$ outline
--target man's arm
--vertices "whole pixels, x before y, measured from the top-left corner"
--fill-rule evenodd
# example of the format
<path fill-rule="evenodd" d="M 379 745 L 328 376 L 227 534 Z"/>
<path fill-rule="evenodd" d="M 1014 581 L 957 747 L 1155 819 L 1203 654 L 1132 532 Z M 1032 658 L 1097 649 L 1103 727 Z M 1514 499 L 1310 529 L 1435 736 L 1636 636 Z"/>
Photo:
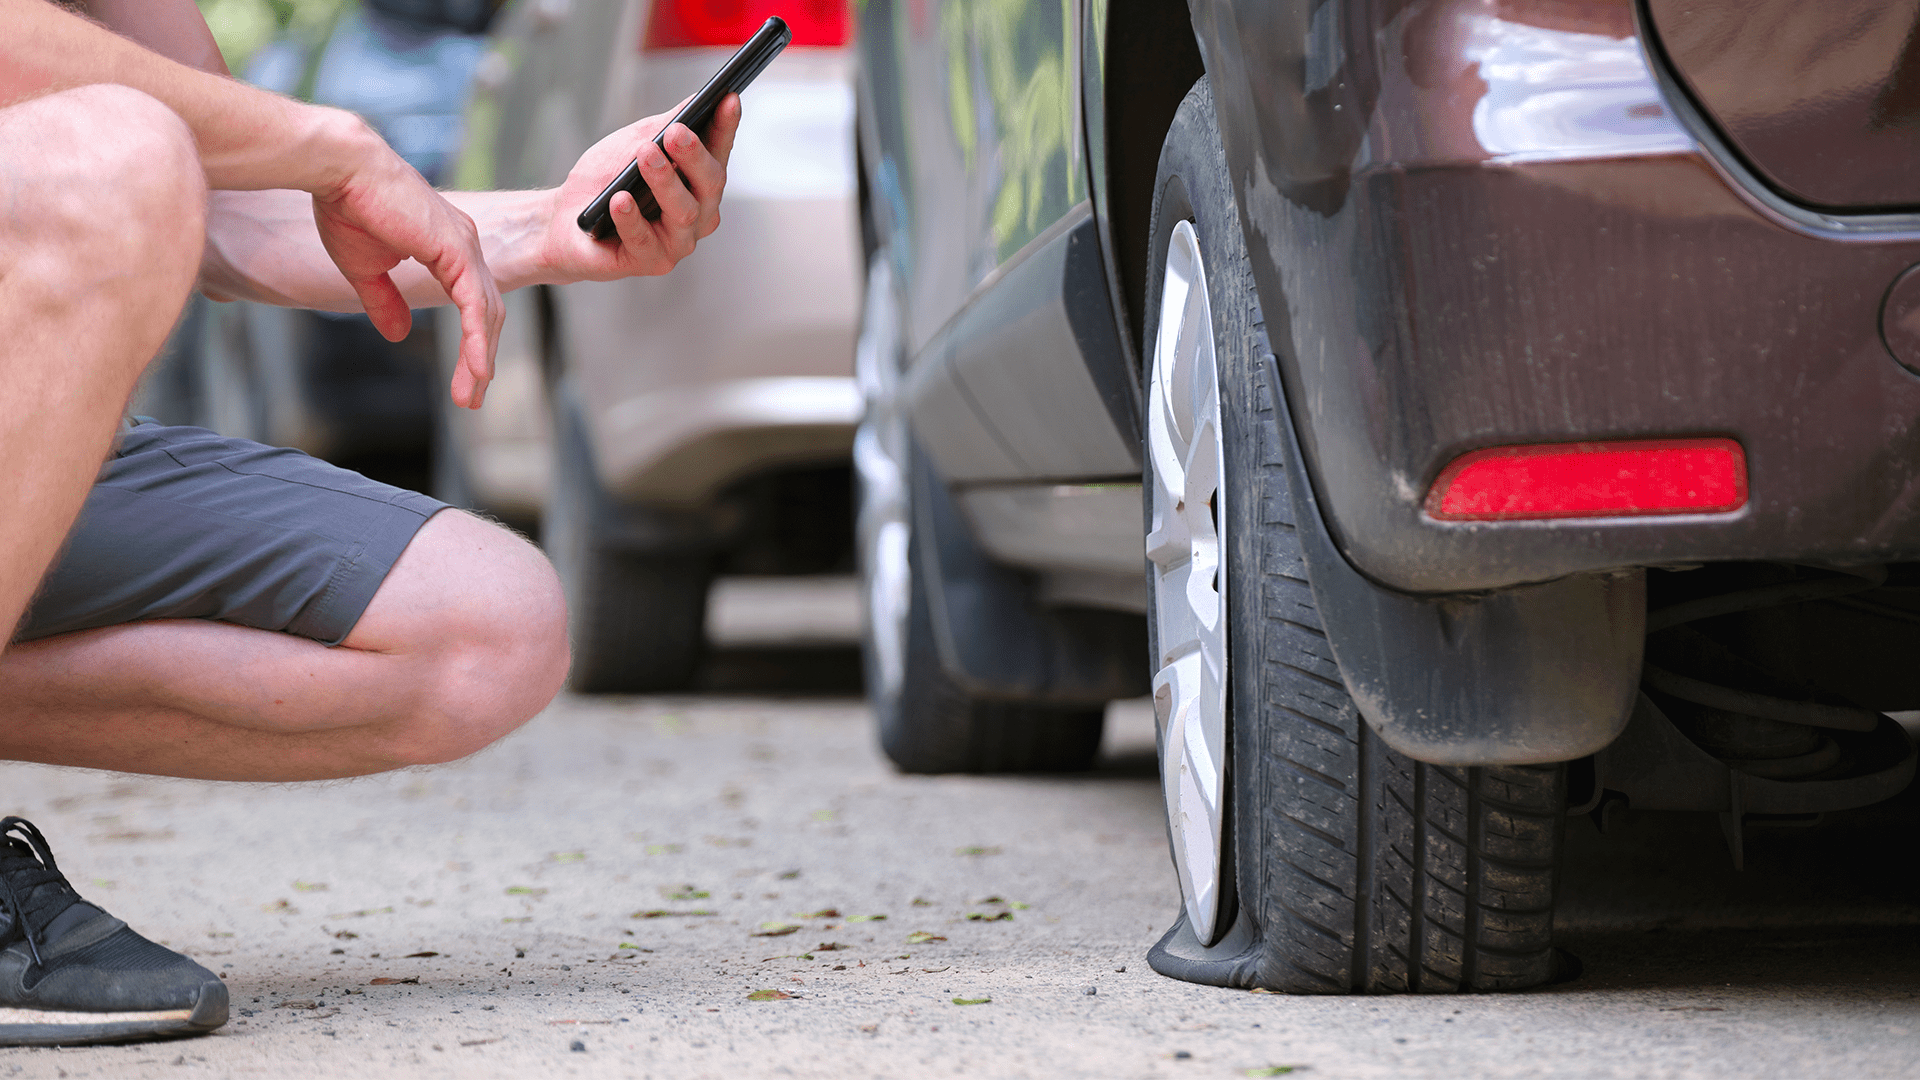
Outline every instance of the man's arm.
<path fill-rule="evenodd" d="M 231 73 L 210 30 L 194 0 L 77 0 L 66 5 L 80 8 L 107 27 L 154 52 L 193 68 L 223 76 Z"/>
<path fill-rule="evenodd" d="M 335 193 L 370 156 L 369 131 L 348 113 L 309 106 L 173 60 L 43 0 L 0 0 L 0 21 L 8 30 L 0 39 L 0 107 L 62 89 L 100 83 L 120 83 L 153 96 L 181 116 L 195 136 L 209 185 L 218 189 L 294 188 L 312 193 Z M 130 35 L 155 32 L 166 19 L 152 17 L 125 28 Z"/>
<path fill-rule="evenodd" d="M 610 135 L 584 153 L 561 187 L 539 191 L 449 192 L 446 197 L 475 220 L 484 255 L 502 292 L 529 285 L 665 274 L 717 225 L 726 164 L 740 117 L 739 97 L 730 95 L 718 109 L 704 144 L 682 125 L 669 133 L 670 161 L 650 141 L 672 112 L 649 117 Z M 329 263 L 296 192 L 216 192 L 212 199 L 202 290 L 211 296 L 338 311 L 358 311 L 355 297 Z M 595 242 L 574 223 L 577 215 L 636 155 L 662 209 L 659 222 L 645 222 L 630 195 L 617 195 L 613 207 L 621 243 Z M 448 303 L 448 295 L 417 265 L 404 264 L 393 271 L 393 280 L 411 306 L 425 307 Z"/>
<path fill-rule="evenodd" d="M 450 193 L 446 199 L 470 216 L 485 263 L 506 287 L 666 273 L 718 225 L 725 166 L 741 114 L 738 96 L 729 96 L 719 107 L 704 144 L 682 125 L 668 134 L 666 155 L 650 143 L 669 113 L 649 118 L 608 136 L 585 153 L 560 188 L 541 192 Z M 333 220 L 332 203 L 291 190 L 215 190 L 211 200 L 201 287 L 209 296 L 349 312 L 365 309 L 388 337 L 397 340 L 409 323 L 408 308 L 460 302 L 460 294 L 429 261 L 372 260 L 392 295 L 370 297 L 340 249 L 340 237 L 352 231 Z M 142 45 L 210 72 L 226 72 L 193 0 L 86 0 L 89 12 Z M 594 242 L 572 223 L 576 214 L 635 156 L 663 212 L 657 222 L 646 222 L 629 194 L 616 195 L 612 207 L 619 243 Z M 452 389 L 455 402 L 478 407 L 491 367 L 491 335 L 483 375 L 469 363 L 470 328 Z M 471 325 L 462 303 L 463 325 Z M 498 317 L 488 324 L 497 335 Z"/>
<path fill-rule="evenodd" d="M 42 0 L 0 0 L 0 107 L 64 88 L 112 82 L 145 92 L 177 113 L 193 132 L 209 187 L 226 190 L 295 189 L 309 194 L 319 241 L 378 329 L 391 340 L 399 340 L 410 327 L 410 309 L 388 273 L 410 258 L 419 262 L 460 309 L 464 336 L 452 394 L 459 404 L 478 407 L 492 371 L 492 358 L 504 309 L 481 252 L 473 222 L 436 193 L 367 126 L 347 112 L 303 104 L 173 60 Z M 108 3 L 102 14 L 137 20 L 123 28 L 131 35 L 153 35 L 169 22 L 184 24 L 188 14 L 150 11 L 147 23 L 139 22 L 138 7 Z"/>

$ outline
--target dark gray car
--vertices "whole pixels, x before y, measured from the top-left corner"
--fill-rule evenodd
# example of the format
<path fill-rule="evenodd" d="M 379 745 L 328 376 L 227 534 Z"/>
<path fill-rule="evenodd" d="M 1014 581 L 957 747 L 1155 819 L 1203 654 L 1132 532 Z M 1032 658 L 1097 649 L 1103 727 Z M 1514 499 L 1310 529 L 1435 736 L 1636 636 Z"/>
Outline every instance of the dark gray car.
<path fill-rule="evenodd" d="M 1255 0 L 870 3 L 861 12 L 860 134 L 869 282 L 857 367 L 869 404 L 856 444 L 870 689 L 885 749 L 902 768 L 923 771 L 1074 768 L 1091 760 L 1107 700 L 1153 694 L 1169 829 L 1185 910 L 1149 958 L 1160 972 L 1194 981 L 1302 992 L 1481 990 L 1536 986 L 1568 971 L 1550 945 L 1556 868 L 1567 817 L 1650 810 L 1717 813 L 1738 864 L 1749 831 L 1890 798 L 1914 775 L 1914 743 L 1888 712 L 1919 708 L 1920 466 L 1920 189 L 1912 181 L 1911 7 L 1613 0 Z"/>

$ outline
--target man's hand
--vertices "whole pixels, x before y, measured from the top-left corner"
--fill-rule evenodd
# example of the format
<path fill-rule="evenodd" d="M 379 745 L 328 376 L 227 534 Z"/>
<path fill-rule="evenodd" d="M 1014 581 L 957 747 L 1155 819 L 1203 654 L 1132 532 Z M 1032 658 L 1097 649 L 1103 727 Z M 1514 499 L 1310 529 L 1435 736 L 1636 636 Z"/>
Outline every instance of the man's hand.
<path fill-rule="evenodd" d="M 705 144 L 682 124 L 667 132 L 665 155 L 651 141 L 673 113 L 649 117 L 607 136 L 584 153 L 554 196 L 554 209 L 542 240 L 543 276 L 555 281 L 610 280 L 632 276 L 665 274 L 693 250 L 698 240 L 711 234 L 720 222 L 719 205 L 726 178 L 725 168 L 741 116 L 740 98 L 730 93 L 717 108 Z M 632 196 L 622 191 L 612 199 L 611 212 L 620 242 L 596 241 L 577 226 L 577 215 L 634 159 L 662 209 L 658 221 L 646 221 Z"/>
<path fill-rule="evenodd" d="M 202 291 L 214 295 L 338 311 L 366 310 L 387 337 L 396 338 L 408 328 L 408 307 L 427 307 L 453 300 L 460 307 L 463 335 L 452 398 L 467 407 L 478 407 L 491 371 L 491 358 L 502 316 L 498 289 L 665 274 L 718 226 L 726 164 L 742 112 L 738 97 L 730 94 L 718 107 L 705 145 L 683 126 L 668 134 L 668 155 L 660 155 L 650 141 L 672 113 L 645 119 L 604 138 L 581 157 L 561 188 L 541 191 L 449 192 L 442 198 L 381 144 L 379 155 L 356 149 L 351 161 L 389 161 L 387 168 L 352 167 L 310 199 L 295 191 L 217 191 L 212 199 Z M 578 213 L 636 156 L 663 212 L 657 222 L 645 221 L 630 195 L 616 196 L 611 207 L 620 242 L 595 241 L 577 226 Z M 319 234 L 301 231 L 310 212 Z"/>
<path fill-rule="evenodd" d="M 323 246 L 358 297 L 375 327 L 391 342 L 403 339 L 412 325 L 409 304 L 388 273 L 409 257 L 426 269 L 460 311 L 462 331 L 459 362 L 450 388 L 453 401 L 462 407 L 480 408 L 490 377 L 505 309 L 482 251 L 474 220 L 450 203 L 369 131 L 366 163 L 334 189 L 313 194 L 313 214 Z"/>

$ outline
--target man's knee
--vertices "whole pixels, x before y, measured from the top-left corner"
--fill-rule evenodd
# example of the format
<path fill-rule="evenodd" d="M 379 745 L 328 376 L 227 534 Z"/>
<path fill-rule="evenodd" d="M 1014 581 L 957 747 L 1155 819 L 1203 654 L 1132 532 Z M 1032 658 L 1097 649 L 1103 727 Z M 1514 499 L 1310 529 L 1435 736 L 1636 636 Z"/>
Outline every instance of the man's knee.
<path fill-rule="evenodd" d="M 0 111 L 0 135 L 11 150 L 5 169 L 14 202 L 30 201 L 32 214 L 15 213 L 12 226 L 37 232 L 19 238 L 30 244 L 39 239 L 80 271 L 112 276 L 130 269 L 180 278 L 188 288 L 197 272 L 205 234 L 206 182 L 192 134 L 182 119 L 153 97 L 124 86 L 100 83 L 55 93 Z"/>
<path fill-rule="evenodd" d="M 402 651 L 415 656 L 421 676 L 419 695 L 407 719 L 393 730 L 389 752 L 402 764 L 434 764 L 468 756 L 518 728 L 547 705 L 563 687 L 569 661 L 564 594 L 549 562 L 536 548 L 508 530 L 463 513 L 449 511 L 436 515 L 418 534 L 344 645 Z"/>

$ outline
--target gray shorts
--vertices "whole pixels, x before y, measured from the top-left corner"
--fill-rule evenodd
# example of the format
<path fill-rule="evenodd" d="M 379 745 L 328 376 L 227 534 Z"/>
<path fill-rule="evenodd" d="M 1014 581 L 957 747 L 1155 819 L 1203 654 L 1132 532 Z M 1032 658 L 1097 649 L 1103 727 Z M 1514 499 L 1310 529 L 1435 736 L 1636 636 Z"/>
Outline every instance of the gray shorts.
<path fill-rule="evenodd" d="M 144 423 L 123 430 L 62 551 L 49 571 L 14 639 L 18 641 L 146 619 L 203 618 L 280 631 L 335 645 L 351 631 L 385 577 L 422 524 L 447 505 L 424 495 L 382 484 L 301 453 L 217 435 L 205 429 Z"/>

